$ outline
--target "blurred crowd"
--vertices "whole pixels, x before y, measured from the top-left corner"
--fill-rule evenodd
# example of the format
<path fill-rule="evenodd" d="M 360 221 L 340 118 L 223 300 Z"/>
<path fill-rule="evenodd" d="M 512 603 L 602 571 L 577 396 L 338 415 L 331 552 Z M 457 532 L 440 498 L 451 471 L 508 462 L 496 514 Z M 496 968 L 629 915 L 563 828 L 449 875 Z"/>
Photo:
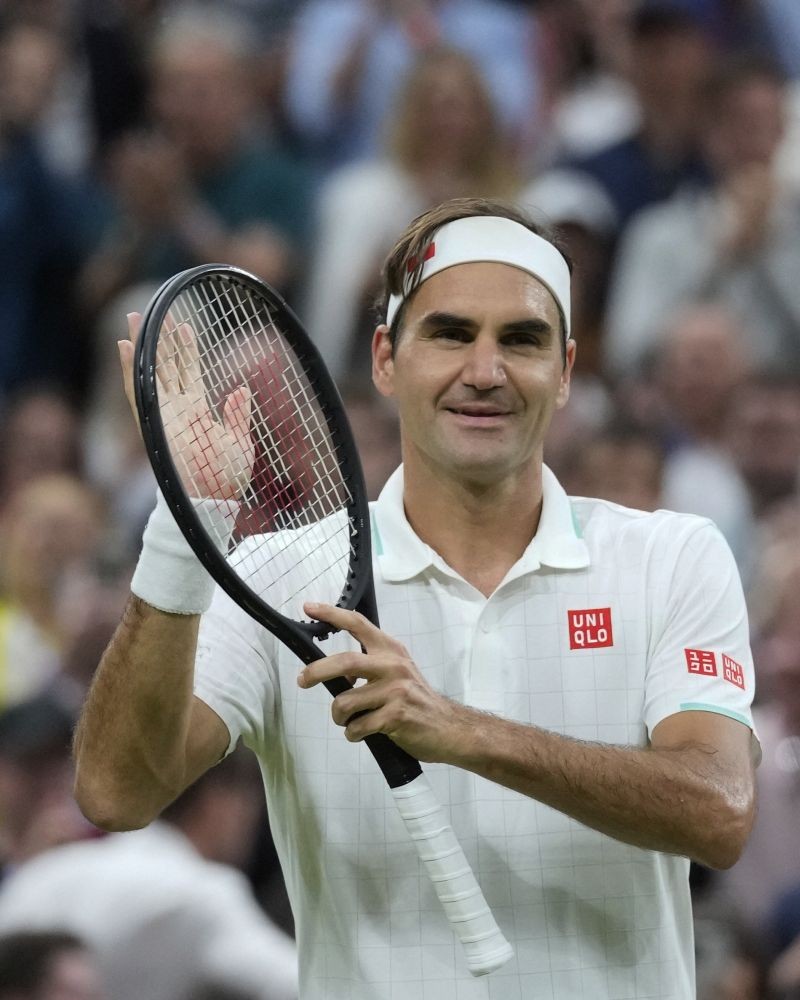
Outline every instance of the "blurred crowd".
<path fill-rule="evenodd" d="M 700 1000 L 789 1000 L 800 995 L 800 4 L 787 0 L 210 0 L 5 0 L 0 7 L 0 999 L 287 1000 L 296 993 L 292 925 L 256 772 L 238 752 L 199 782 L 148 831 L 101 836 L 81 816 L 71 798 L 70 732 L 87 686 L 124 603 L 155 484 L 121 389 L 116 351 L 128 311 L 141 311 L 160 282 L 182 269 L 208 260 L 242 265 L 280 289 L 303 319 L 338 381 L 352 420 L 373 496 L 400 458 L 396 418 L 370 389 L 368 349 L 381 264 L 398 231 L 421 211 L 451 196 L 502 196 L 558 228 L 575 263 L 573 314 L 578 356 L 571 403 L 554 422 L 545 458 L 572 494 L 596 496 L 647 510 L 665 507 L 712 517 L 734 549 L 748 597 L 758 684 L 756 717 L 762 749 L 759 820 L 742 860 L 727 873 L 693 869 Z"/>

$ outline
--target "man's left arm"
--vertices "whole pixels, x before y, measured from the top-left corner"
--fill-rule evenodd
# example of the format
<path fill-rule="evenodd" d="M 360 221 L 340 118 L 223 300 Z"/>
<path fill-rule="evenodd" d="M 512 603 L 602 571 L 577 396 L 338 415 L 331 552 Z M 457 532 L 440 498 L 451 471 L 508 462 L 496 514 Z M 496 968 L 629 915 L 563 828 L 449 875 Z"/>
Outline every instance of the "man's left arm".
<path fill-rule="evenodd" d="M 609 836 L 642 848 L 687 856 L 711 868 L 727 868 L 736 862 L 748 837 L 754 817 L 754 766 L 751 731 L 743 724 L 720 714 L 693 711 L 674 714 L 657 725 L 647 748 L 637 748 L 587 742 L 497 718 L 474 727 L 471 743 L 462 742 L 461 758 L 448 761 L 536 799 Z"/>
<path fill-rule="evenodd" d="M 751 730 L 742 723 L 712 712 L 679 712 L 656 725 L 649 747 L 639 748 L 587 742 L 498 717 L 455 702 L 432 689 L 401 645 L 355 613 L 327 607 L 315 609 L 320 618 L 349 631 L 368 651 L 336 654 L 303 669 L 299 683 L 305 688 L 342 674 L 367 682 L 333 699 L 332 716 L 351 742 L 380 731 L 420 760 L 455 765 L 540 801 L 605 834 L 642 848 L 687 856 L 711 868 L 728 868 L 738 859 L 754 819 L 754 765 Z"/>

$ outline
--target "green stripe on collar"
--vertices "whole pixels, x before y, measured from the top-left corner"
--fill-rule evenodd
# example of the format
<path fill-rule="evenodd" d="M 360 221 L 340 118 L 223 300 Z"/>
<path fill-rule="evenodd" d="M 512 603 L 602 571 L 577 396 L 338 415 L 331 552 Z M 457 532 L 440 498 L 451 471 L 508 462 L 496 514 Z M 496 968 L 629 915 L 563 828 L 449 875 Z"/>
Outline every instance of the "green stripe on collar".
<path fill-rule="evenodd" d="M 383 542 L 378 527 L 374 511 L 370 510 L 370 520 L 374 551 L 378 556 L 382 556 L 384 553 Z"/>

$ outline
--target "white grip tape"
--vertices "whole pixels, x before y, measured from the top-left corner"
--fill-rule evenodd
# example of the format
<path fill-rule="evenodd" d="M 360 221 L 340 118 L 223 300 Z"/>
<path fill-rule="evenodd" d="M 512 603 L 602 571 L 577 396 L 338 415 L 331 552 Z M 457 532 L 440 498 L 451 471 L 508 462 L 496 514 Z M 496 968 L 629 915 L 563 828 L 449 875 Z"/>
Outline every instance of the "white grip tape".
<path fill-rule="evenodd" d="M 440 804 L 436 799 L 426 775 L 422 774 L 410 783 L 391 790 L 398 808 L 447 917 L 464 948 L 469 971 L 474 976 L 485 975 L 501 967 L 513 956 L 513 949 L 500 930 Z"/>
<path fill-rule="evenodd" d="M 210 606 L 215 586 L 213 579 L 199 561 L 175 520 L 162 494 L 159 489 L 156 504 L 144 531 L 142 548 L 131 583 L 131 592 L 157 609 L 176 614 L 201 614 Z M 239 507 L 239 502 L 192 498 L 192 503 L 203 526 L 220 550 L 224 552 L 234 527 Z"/>

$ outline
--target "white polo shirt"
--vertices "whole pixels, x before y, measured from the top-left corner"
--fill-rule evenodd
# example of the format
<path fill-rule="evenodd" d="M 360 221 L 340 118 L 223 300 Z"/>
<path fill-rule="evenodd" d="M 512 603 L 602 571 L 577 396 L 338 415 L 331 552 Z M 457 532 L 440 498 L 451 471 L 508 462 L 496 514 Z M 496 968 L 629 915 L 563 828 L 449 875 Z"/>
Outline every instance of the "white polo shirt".
<path fill-rule="evenodd" d="M 538 802 L 452 766 L 425 765 L 499 923 L 515 949 L 515 959 L 487 978 L 473 979 L 400 821 L 383 778 L 365 747 L 349 743 L 330 719 L 330 697 L 322 687 L 303 691 L 296 686 L 297 660 L 220 591 L 202 623 L 195 690 L 228 724 L 232 746 L 241 736 L 262 761 L 272 825 L 297 923 L 302 1000 L 514 1000 L 590 998 L 694 998 L 693 943 L 687 860 L 629 846 L 597 832 Z M 655 725 L 673 713 L 698 710 L 721 713 L 752 727 L 749 707 L 754 684 L 745 607 L 737 570 L 726 544 L 712 522 L 689 515 L 637 512 L 598 500 L 567 497 L 549 469 L 543 472 L 543 508 L 537 535 L 488 600 L 464 580 L 414 534 L 404 515 L 401 468 L 373 506 L 374 565 L 382 628 L 402 641 L 431 685 L 459 702 L 583 740 L 644 747 Z M 328 640 L 331 651 L 355 645 L 346 636 Z"/>

